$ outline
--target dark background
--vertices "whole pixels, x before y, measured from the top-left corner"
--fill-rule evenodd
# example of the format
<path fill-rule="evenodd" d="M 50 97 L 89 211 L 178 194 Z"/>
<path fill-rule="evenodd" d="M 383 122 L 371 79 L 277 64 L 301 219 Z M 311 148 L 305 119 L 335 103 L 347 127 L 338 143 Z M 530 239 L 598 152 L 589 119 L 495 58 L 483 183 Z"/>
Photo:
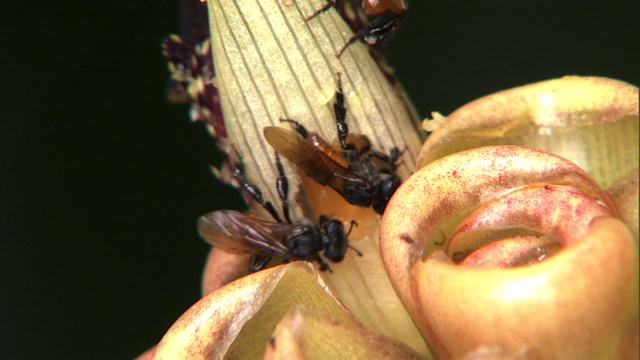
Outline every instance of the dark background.
<path fill-rule="evenodd" d="M 175 319 L 198 299 L 200 275 L 208 247 L 196 234 L 195 221 L 200 214 L 220 208 L 241 208 L 239 197 L 212 178 L 207 165 L 220 160 L 204 127 L 187 120 L 187 107 L 168 103 L 164 98 L 164 87 L 168 74 L 158 45 L 164 36 L 178 30 L 178 2 L 144 0 L 38 4 L 18 1 L 4 6 L 0 68 L 0 278 L 2 289 L 0 297 L 0 359 L 70 358 L 131 359 L 158 341 Z M 637 1 L 582 1 L 464 0 L 442 1 L 413 0 L 401 31 L 389 42 L 384 50 L 423 117 L 435 110 L 446 114 L 474 98 L 502 89 L 569 74 L 609 76 L 640 85 L 639 16 Z"/>

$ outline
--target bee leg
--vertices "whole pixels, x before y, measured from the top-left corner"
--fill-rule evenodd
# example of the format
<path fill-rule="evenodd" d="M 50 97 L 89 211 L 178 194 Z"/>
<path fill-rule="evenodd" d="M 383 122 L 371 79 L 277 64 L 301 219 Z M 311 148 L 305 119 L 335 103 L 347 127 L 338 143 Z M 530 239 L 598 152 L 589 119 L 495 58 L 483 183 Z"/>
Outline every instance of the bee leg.
<path fill-rule="evenodd" d="M 350 226 L 345 236 L 346 237 L 348 237 L 352 230 L 354 226 L 358 226 L 358 223 L 354 220 L 352 220 L 350 224 Z M 360 250 L 353 246 L 348 243 L 347 242 L 347 247 L 351 248 L 352 250 L 358 254 L 358 256 L 363 256 L 363 254 Z"/>
<path fill-rule="evenodd" d="M 276 165 L 278 172 L 278 177 L 276 181 L 276 187 L 282 204 L 282 208 L 285 219 L 290 224 L 292 223 L 290 215 L 290 210 L 288 200 L 288 180 L 284 172 L 283 166 L 281 162 L 279 154 L 276 151 L 275 155 Z"/>
<path fill-rule="evenodd" d="M 406 146 L 401 152 L 397 147 L 393 147 L 390 151 L 390 157 L 392 162 L 395 163 L 398 161 L 398 160 L 406 150 Z"/>
<path fill-rule="evenodd" d="M 391 174 L 395 172 L 396 166 L 395 162 L 392 157 L 384 153 L 378 151 L 372 150 L 365 154 L 366 161 L 370 161 L 371 158 L 376 158 L 388 166 L 388 168 L 379 169 L 380 173 Z"/>
<path fill-rule="evenodd" d="M 388 155 L 379 151 L 372 150 L 366 153 L 365 156 L 368 162 L 370 158 L 374 157 L 378 159 L 384 163 L 389 165 L 389 169 L 381 169 L 380 171 L 384 173 L 390 174 L 394 173 L 397 167 L 397 162 L 400 157 L 405 151 L 399 151 L 397 147 L 393 147 Z"/>
<path fill-rule="evenodd" d="M 301 124 L 295 120 L 293 119 L 285 118 L 281 118 L 280 121 L 283 122 L 288 122 L 293 124 L 295 128 L 295 129 L 304 139 L 308 138 L 309 134 L 308 130 Z"/>
<path fill-rule="evenodd" d="M 271 256 L 261 255 L 253 255 L 250 260 L 249 268 L 250 272 L 255 272 L 264 269 L 267 264 L 268 264 L 272 257 Z"/>
<path fill-rule="evenodd" d="M 313 12 L 313 13 L 305 18 L 305 21 L 309 21 L 317 16 L 322 13 L 326 11 L 331 7 L 335 6 L 337 1 L 338 0 L 328 0 L 327 4 Z"/>
<path fill-rule="evenodd" d="M 344 51 L 352 44 L 358 40 L 364 38 L 366 31 L 365 32 L 366 29 L 357 32 L 348 39 L 344 44 L 338 51 L 336 55 L 337 58 L 340 58 Z"/>
<path fill-rule="evenodd" d="M 328 263 L 327 263 L 319 256 L 315 259 L 319 262 L 320 266 L 320 271 L 328 271 L 331 273 L 333 273 L 333 271 L 330 267 Z"/>
<path fill-rule="evenodd" d="M 346 109 L 344 96 L 341 79 L 341 72 L 336 73 L 337 77 L 337 87 L 335 95 L 335 101 L 333 105 L 334 113 L 336 121 L 336 125 L 338 136 L 341 146 L 343 150 L 355 150 L 356 148 L 354 144 L 347 143 L 346 141 L 349 131 L 348 126 L 346 122 L 346 115 L 347 109 Z"/>
<path fill-rule="evenodd" d="M 246 176 L 245 171 L 244 164 L 241 160 L 236 162 L 235 166 L 233 170 L 233 177 L 247 194 L 252 198 L 263 206 L 271 215 L 275 220 L 282 223 L 283 221 L 272 203 L 263 199 L 261 190 L 255 185 L 249 182 Z"/>

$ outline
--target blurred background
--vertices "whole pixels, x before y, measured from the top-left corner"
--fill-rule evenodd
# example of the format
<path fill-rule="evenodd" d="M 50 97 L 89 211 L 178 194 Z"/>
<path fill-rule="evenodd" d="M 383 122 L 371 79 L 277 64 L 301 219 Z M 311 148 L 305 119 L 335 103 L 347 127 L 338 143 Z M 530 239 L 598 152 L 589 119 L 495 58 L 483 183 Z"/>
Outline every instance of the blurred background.
<path fill-rule="evenodd" d="M 242 209 L 240 196 L 216 181 L 208 167 L 221 159 L 203 125 L 188 121 L 188 107 L 165 101 L 165 85 L 169 75 L 159 47 L 163 37 L 179 29 L 179 2 L 142 0 L 39 4 L 18 1 L 5 5 L 0 79 L 0 278 L 2 289 L 0 300 L 0 358 L 5 359 L 120 359 L 133 358 L 157 342 L 166 330 L 199 297 L 200 277 L 208 247 L 197 235 L 194 222 L 201 214 L 221 208 Z M 413 0 L 403 26 L 382 50 L 423 117 L 436 110 L 446 115 L 466 102 L 495 91 L 570 74 L 606 76 L 640 85 L 639 5 L 638 1 L 542 0 L 463 0 L 443 1 Z"/>

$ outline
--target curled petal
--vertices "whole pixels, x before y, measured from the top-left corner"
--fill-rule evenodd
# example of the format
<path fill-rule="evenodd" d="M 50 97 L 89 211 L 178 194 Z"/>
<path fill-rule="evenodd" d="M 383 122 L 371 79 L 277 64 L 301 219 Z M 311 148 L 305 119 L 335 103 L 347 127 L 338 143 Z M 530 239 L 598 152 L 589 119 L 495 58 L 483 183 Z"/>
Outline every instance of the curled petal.
<path fill-rule="evenodd" d="M 242 278 L 223 287 L 204 297 L 181 316 L 165 335 L 157 347 L 154 359 L 219 359 L 232 354 L 238 358 L 260 358 L 276 325 L 292 305 L 302 305 L 325 312 L 338 319 L 347 323 L 355 321 L 345 308 L 333 297 L 310 263 L 295 262 L 258 272 Z"/>
<path fill-rule="evenodd" d="M 494 146 L 469 150 L 442 158 L 424 167 L 404 183 L 392 199 L 381 223 L 381 250 L 386 269 L 395 288 L 435 356 L 443 358 L 473 358 L 489 349 L 497 354 L 521 354 L 546 358 L 617 357 L 634 346 L 638 322 L 638 250 L 625 224 L 620 221 L 615 201 L 585 172 L 568 160 L 539 150 L 513 146 Z"/>
<path fill-rule="evenodd" d="M 421 354 L 429 354 L 427 347 L 411 318 L 393 289 L 382 263 L 379 246 L 379 217 L 372 209 L 352 206 L 334 191 L 310 181 L 303 181 L 303 188 L 313 201 L 314 217 L 324 214 L 331 214 L 337 218 L 356 220 L 358 225 L 353 227 L 349 237 L 350 244 L 362 252 L 363 256 L 357 256 L 354 251 L 349 250 L 343 262 L 332 264 L 333 273 L 322 273 L 323 278 L 352 314 L 369 330 L 400 340 Z"/>
<path fill-rule="evenodd" d="M 151 360 L 155 354 L 156 348 L 156 346 L 153 346 L 153 347 L 147 350 L 143 353 L 136 357 L 135 360 Z"/>
<path fill-rule="evenodd" d="M 628 174 L 617 181 L 608 189 L 612 193 L 622 217 L 629 227 L 637 243 L 639 238 L 639 183 L 639 170 L 637 167 Z"/>
<path fill-rule="evenodd" d="M 573 188 L 561 186 L 542 185 L 527 187 L 502 196 L 486 203 L 474 211 L 463 220 L 446 244 L 445 251 L 452 259 L 468 254 L 488 244 L 494 247 L 492 252 L 483 251 L 482 257 L 485 262 L 489 254 L 501 254 L 508 249 L 507 255 L 513 261 L 512 265 L 524 262 L 542 260 L 556 251 L 559 245 L 566 246 L 576 242 L 586 233 L 593 219 L 611 214 L 605 206 L 591 197 Z M 535 231 L 539 236 L 518 237 L 516 241 L 509 241 L 504 232 L 518 233 Z M 500 239 L 498 243 L 491 242 L 496 239 Z M 498 245 L 502 251 L 496 252 Z M 467 265 L 469 260 L 465 258 Z"/>
<path fill-rule="evenodd" d="M 380 243 L 383 260 L 396 289 L 402 298 L 410 294 L 406 269 L 421 257 L 423 252 L 427 255 L 441 248 L 447 233 L 451 234 L 454 228 L 447 227 L 456 216 L 500 195 L 528 185 L 541 183 L 570 185 L 577 188 L 581 188 L 607 205 L 608 209 L 615 209 L 614 201 L 609 194 L 601 190 L 596 182 L 587 174 L 573 163 L 563 158 L 539 150 L 514 146 L 493 146 L 464 151 L 444 158 L 419 170 L 399 188 L 389 204 L 393 210 L 387 210 L 381 224 Z"/>
<path fill-rule="evenodd" d="M 247 274 L 248 270 L 248 264 L 251 254 L 231 254 L 217 248 L 212 248 L 208 255 L 202 281 L 202 292 L 203 296 L 208 294 L 242 276 Z"/>
<path fill-rule="evenodd" d="M 466 267 L 503 268 L 507 268 L 529 264 L 541 261 L 545 258 L 554 254 L 559 250 L 559 244 L 551 239 L 535 236 L 521 236 L 497 240 L 471 252 L 468 256 L 462 257 L 467 254 L 463 252 L 453 254 L 453 259 L 460 258 L 459 264 Z"/>
<path fill-rule="evenodd" d="M 638 87 L 624 82 L 608 78 L 567 76 L 559 79 L 550 80 L 506 90 L 483 97 L 461 107 L 448 116 L 445 122 L 425 141 L 418 160 L 421 166 L 454 152 L 481 146 L 508 144 L 539 148 L 569 159 L 591 174 L 605 188 L 637 166 L 639 148 Z"/>
<path fill-rule="evenodd" d="M 340 321 L 324 314 L 299 307 L 293 307 L 278 325 L 265 353 L 265 359 L 273 360 L 280 359 L 335 359 L 339 358 L 348 359 L 425 359 L 403 343 L 370 331 L 358 324 Z"/>
<path fill-rule="evenodd" d="M 441 358 L 459 358 L 482 347 L 489 346 L 508 352 L 522 351 L 538 358 L 566 359 L 571 358 L 626 358 L 635 344 L 638 322 L 638 283 L 637 250 L 625 225 L 617 219 L 609 217 L 596 220 L 585 236 L 577 243 L 559 252 L 545 261 L 534 266 L 507 269 L 474 269 L 454 265 L 442 252 L 438 252 L 413 269 L 416 296 L 421 299 L 416 310 L 426 333 Z"/>

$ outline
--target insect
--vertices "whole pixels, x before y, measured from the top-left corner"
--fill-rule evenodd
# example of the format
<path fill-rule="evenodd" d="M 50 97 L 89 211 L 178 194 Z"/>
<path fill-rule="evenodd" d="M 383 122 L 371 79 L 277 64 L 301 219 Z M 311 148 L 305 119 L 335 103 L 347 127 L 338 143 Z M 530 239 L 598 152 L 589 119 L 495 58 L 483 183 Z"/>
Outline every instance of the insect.
<path fill-rule="evenodd" d="M 403 17 L 407 9 L 406 0 L 328 0 L 327 4 L 314 12 L 306 18 L 307 22 L 332 7 L 336 7 L 346 20 L 349 22 L 355 33 L 338 52 L 337 56 L 340 57 L 346 48 L 358 39 L 362 39 L 369 45 L 374 45 L 385 38 L 399 28 Z"/>
<path fill-rule="evenodd" d="M 403 153 L 396 147 L 392 148 L 388 154 L 371 149 L 370 143 L 367 137 L 363 135 L 350 135 L 346 121 L 346 110 L 340 76 L 338 76 L 338 84 L 333 107 L 336 120 L 336 125 L 340 149 L 336 149 L 317 133 L 309 132 L 303 125 L 292 119 L 280 119 L 281 122 L 287 122 L 293 124 L 295 131 L 280 127 L 265 127 L 263 132 L 266 139 L 276 151 L 299 167 L 309 176 L 322 185 L 329 186 L 340 194 L 351 204 L 366 207 L 372 206 L 379 215 L 383 213 L 390 198 L 401 183 L 400 177 L 395 174 L 398 160 Z"/>
<path fill-rule="evenodd" d="M 240 185 L 252 198 L 260 203 L 276 221 L 266 220 L 251 215 L 229 210 L 216 211 L 202 216 L 198 221 L 198 231 L 205 240 L 225 251 L 233 253 L 253 253 L 250 263 L 250 271 L 254 272 L 263 269 L 273 256 L 283 258 L 285 262 L 299 260 L 318 261 L 321 271 L 332 270 L 319 253 L 323 252 L 324 258 L 336 263 L 342 261 L 349 247 L 361 257 L 361 252 L 349 244 L 347 238 L 356 222 L 352 221 L 347 232 L 341 221 L 321 215 L 317 224 L 301 222 L 293 223 L 290 218 L 288 203 L 288 182 L 278 155 L 276 153 L 276 163 L 278 171 L 277 187 L 285 220 L 280 216 L 271 202 L 264 200 L 258 187 L 250 183 L 246 177 L 242 160 L 236 163 L 233 175 Z"/>

